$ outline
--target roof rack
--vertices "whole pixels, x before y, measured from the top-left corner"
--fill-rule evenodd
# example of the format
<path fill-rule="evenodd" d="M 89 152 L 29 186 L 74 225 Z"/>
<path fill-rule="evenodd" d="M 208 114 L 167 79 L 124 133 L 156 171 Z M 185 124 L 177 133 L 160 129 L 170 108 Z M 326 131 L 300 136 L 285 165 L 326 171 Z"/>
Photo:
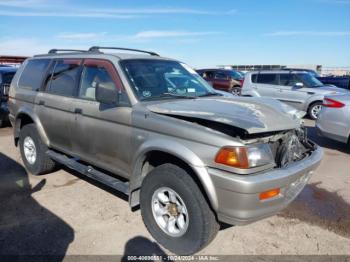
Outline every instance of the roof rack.
<path fill-rule="evenodd" d="M 55 54 L 59 52 L 87 52 L 86 50 L 82 50 L 70 49 L 52 49 L 50 50 L 49 50 L 48 54 Z"/>
<path fill-rule="evenodd" d="M 97 46 L 93 46 L 87 51 L 94 52 L 101 52 L 100 49 L 106 49 L 123 50 L 127 51 L 140 52 L 150 54 L 152 56 L 158 56 L 160 55 L 154 52 L 142 50 L 136 49 L 125 48 L 117 47 L 103 47 Z"/>

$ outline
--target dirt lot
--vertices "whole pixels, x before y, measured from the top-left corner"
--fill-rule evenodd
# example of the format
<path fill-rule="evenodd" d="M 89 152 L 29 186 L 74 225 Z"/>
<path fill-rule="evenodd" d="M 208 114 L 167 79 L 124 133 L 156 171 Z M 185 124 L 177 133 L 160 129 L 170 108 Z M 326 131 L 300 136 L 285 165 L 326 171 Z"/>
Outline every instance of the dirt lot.
<path fill-rule="evenodd" d="M 68 170 L 61 170 L 53 174 L 37 177 L 28 175 L 22 166 L 18 149 L 14 147 L 12 137 L 12 128 L 0 129 L 0 254 L 147 254 L 167 254 L 168 252 L 157 245 L 147 231 L 142 221 L 139 210 L 135 212 L 130 211 L 127 200 L 119 194 Z M 316 136 L 312 121 L 308 121 L 310 137 L 325 148 L 324 159 L 313 178 L 297 200 L 292 203 L 289 208 L 277 215 L 250 225 L 239 227 L 229 227 L 221 230 L 216 238 L 201 254 L 217 255 L 222 254 L 350 254 L 350 152 L 345 145 Z"/>

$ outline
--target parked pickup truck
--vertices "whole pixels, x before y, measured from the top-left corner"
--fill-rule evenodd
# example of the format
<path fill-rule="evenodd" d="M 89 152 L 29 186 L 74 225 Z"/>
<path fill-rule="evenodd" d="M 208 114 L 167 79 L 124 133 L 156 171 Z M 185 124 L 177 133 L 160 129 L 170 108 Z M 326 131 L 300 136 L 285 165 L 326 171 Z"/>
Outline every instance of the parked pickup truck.
<path fill-rule="evenodd" d="M 120 50 L 116 48 L 91 47 L 88 51 L 72 52 L 53 50 L 48 54 L 38 55 L 26 61 L 17 72 L 11 86 L 9 99 L 10 120 L 14 128 L 14 143 L 18 145 L 26 170 L 34 175 L 52 172 L 58 162 L 127 195 L 131 207 L 140 206 L 144 223 L 153 237 L 166 248 L 177 254 L 192 254 L 202 249 L 213 240 L 219 229 L 219 221 L 235 225 L 247 224 L 275 214 L 289 204 L 301 191 L 322 159 L 322 149 L 308 139 L 295 110 L 287 105 L 272 99 L 239 97 L 226 97 L 218 93 L 188 65 L 178 61 L 161 57 L 153 52 L 122 48 L 125 53 L 105 53 L 101 50 Z M 130 54 L 131 50 L 143 54 Z"/>

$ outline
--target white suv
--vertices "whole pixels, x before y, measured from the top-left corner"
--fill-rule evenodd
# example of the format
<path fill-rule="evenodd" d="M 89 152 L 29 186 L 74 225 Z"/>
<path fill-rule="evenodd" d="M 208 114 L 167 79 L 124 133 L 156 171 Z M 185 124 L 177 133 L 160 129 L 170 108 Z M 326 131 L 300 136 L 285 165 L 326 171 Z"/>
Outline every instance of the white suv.
<path fill-rule="evenodd" d="M 257 96 L 275 98 L 292 106 L 299 110 L 302 110 L 308 113 L 309 117 L 316 120 L 321 108 L 324 95 L 344 93 L 350 94 L 348 90 L 343 89 L 333 86 L 325 85 L 316 78 L 307 72 L 299 71 L 282 70 L 280 71 L 262 71 L 248 72 L 245 77 L 244 83 L 241 92 L 241 96 Z"/>

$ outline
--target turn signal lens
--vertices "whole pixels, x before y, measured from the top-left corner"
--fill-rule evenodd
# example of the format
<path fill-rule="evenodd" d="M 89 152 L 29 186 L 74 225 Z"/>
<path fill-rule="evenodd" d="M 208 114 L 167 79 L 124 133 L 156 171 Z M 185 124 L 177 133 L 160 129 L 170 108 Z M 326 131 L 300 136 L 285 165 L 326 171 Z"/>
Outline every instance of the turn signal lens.
<path fill-rule="evenodd" d="M 279 195 L 280 191 L 280 188 L 276 188 L 274 189 L 273 189 L 260 193 L 259 198 L 261 200 L 263 200 L 271 198 L 276 196 Z"/>
<path fill-rule="evenodd" d="M 243 169 L 247 169 L 249 168 L 249 164 L 248 159 L 246 148 L 242 147 L 224 147 L 218 152 L 216 156 L 215 161 L 217 163 L 234 167 Z"/>

